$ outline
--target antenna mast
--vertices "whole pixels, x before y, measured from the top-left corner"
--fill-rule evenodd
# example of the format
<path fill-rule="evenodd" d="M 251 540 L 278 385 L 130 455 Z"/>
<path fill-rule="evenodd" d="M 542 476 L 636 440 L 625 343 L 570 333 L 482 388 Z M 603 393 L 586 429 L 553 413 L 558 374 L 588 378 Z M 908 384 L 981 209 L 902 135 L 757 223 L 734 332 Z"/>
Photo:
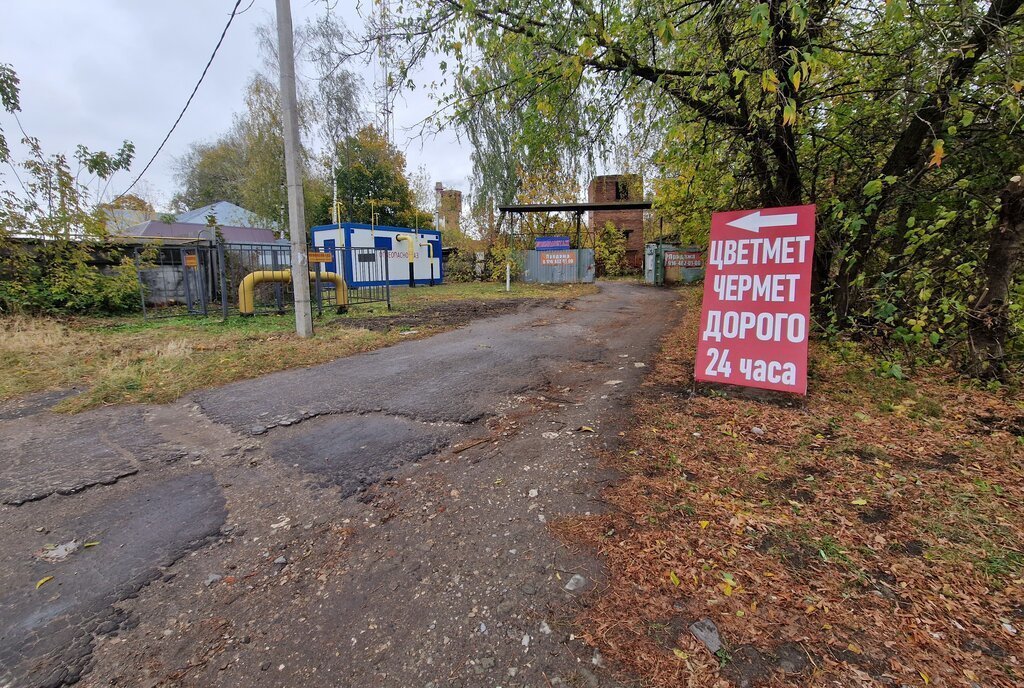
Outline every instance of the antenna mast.
<path fill-rule="evenodd" d="M 395 77 L 393 73 L 393 37 L 394 31 L 390 0 L 375 0 L 377 38 L 377 68 L 379 73 L 375 84 L 378 126 L 389 143 L 394 142 L 394 121 Z"/>

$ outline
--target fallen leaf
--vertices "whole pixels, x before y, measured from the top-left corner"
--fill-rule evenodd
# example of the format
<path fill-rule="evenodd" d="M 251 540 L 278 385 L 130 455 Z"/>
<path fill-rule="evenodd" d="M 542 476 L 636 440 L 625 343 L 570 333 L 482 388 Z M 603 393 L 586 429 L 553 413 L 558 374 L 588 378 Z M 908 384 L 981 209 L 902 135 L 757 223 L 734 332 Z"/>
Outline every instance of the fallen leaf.
<path fill-rule="evenodd" d="M 35 586 L 36 589 L 38 589 L 49 581 L 53 580 L 54 576 L 46 576 L 38 581 Z"/>
<path fill-rule="evenodd" d="M 854 505 L 861 506 L 867 505 L 867 500 L 862 498 L 858 498 L 851 501 L 850 504 Z"/>
<path fill-rule="evenodd" d="M 706 521 L 700 521 L 699 524 L 701 529 L 705 529 L 709 526 L 710 522 L 705 520 Z"/>
<path fill-rule="evenodd" d="M 847 645 L 847 649 L 851 652 L 858 655 L 862 655 L 863 653 L 862 649 L 856 644 L 851 642 Z"/>
<path fill-rule="evenodd" d="M 86 548 L 93 547 L 98 545 L 101 543 L 98 541 L 92 541 L 84 543 L 83 547 Z"/>
<path fill-rule="evenodd" d="M 672 584 L 678 587 L 680 584 L 680 580 L 674 570 L 669 570 L 669 578 Z"/>
<path fill-rule="evenodd" d="M 923 680 L 925 685 L 929 685 L 930 683 L 929 675 L 922 671 L 919 671 L 919 675 L 921 676 Z"/>
<path fill-rule="evenodd" d="M 593 427 L 588 426 L 582 426 L 579 428 L 579 432 L 587 432 L 592 433 L 596 431 L 592 428 Z"/>
<path fill-rule="evenodd" d="M 688 657 L 687 653 L 686 653 L 681 650 L 677 648 L 673 648 L 673 652 L 676 657 L 682 659 L 687 659 Z"/>

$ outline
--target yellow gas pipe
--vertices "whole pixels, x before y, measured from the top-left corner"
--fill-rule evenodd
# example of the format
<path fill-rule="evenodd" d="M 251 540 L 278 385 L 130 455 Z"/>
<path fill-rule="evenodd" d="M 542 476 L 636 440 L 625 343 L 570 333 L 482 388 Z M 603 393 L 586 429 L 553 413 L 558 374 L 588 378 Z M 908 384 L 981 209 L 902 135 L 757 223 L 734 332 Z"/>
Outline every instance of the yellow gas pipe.
<path fill-rule="evenodd" d="M 408 252 L 409 278 L 409 287 L 415 287 L 414 271 L 415 249 L 414 241 L 413 237 L 407 234 L 399 234 L 395 236 L 395 241 L 403 241 L 407 242 Z"/>
<path fill-rule="evenodd" d="M 243 278 L 239 286 L 238 297 L 240 315 L 253 315 L 255 311 L 255 289 L 257 285 L 268 282 L 291 283 L 291 270 L 264 270 L 250 273 Z M 343 276 L 333 272 L 321 272 L 319 276 L 321 280 L 332 282 L 335 286 L 337 306 L 339 310 L 348 308 L 348 290 Z M 309 274 L 310 280 L 316 280 L 316 273 L 310 270 Z"/>
<path fill-rule="evenodd" d="M 428 253 L 428 257 L 430 265 L 430 286 L 433 287 L 434 285 L 434 257 L 432 243 L 428 241 L 420 246 L 426 246 Z"/>

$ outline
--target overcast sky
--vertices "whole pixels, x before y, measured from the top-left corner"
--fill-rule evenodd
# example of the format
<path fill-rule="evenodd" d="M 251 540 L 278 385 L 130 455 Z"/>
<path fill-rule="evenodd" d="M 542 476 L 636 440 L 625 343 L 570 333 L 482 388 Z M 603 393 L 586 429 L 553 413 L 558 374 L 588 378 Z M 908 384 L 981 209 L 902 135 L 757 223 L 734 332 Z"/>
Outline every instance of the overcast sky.
<path fill-rule="evenodd" d="M 47 151 L 72 153 L 78 142 L 93 150 L 116 150 L 125 138 L 136 145 L 136 160 L 131 174 L 119 173 L 110 186 L 108 197 L 122 190 L 149 159 L 180 111 L 212 51 L 234 4 L 233 0 L 177 0 L 171 3 L 130 0 L 0 0 L 0 63 L 10 63 L 21 79 L 21 121 L 29 135 L 38 137 Z M 274 16 L 274 0 L 254 0 L 251 9 L 236 17 L 211 69 L 182 121 L 138 188 L 160 208 L 175 192 L 174 161 L 193 141 L 214 139 L 229 128 L 233 114 L 241 110 L 245 84 L 260 62 L 253 27 Z M 452 131 L 425 140 L 409 128 L 433 110 L 426 88 L 401 95 L 395 105 L 396 144 L 405 151 L 410 172 L 424 164 L 436 181 L 468 192 L 471 165 L 468 146 L 459 144 Z M 324 0 L 292 0 L 294 24 L 324 12 Z M 363 26 L 355 2 L 332 2 L 351 30 Z M 14 118 L 0 111 L 0 121 L 9 141 L 20 139 Z M 352 68 L 362 75 L 368 90 L 373 86 L 374 66 L 360 63 Z M 437 74 L 423 73 L 416 76 L 417 83 L 429 83 Z M 372 93 L 365 98 L 366 116 L 372 118 Z M 371 0 L 362 0 L 364 13 Z"/>

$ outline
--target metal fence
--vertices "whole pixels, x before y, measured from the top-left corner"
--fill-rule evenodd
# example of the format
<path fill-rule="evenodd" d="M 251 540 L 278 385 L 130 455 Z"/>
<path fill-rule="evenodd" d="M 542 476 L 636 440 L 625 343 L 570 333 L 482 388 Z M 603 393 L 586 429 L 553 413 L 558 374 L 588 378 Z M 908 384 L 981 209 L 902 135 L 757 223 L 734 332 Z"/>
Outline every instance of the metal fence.
<path fill-rule="evenodd" d="M 291 253 L 289 244 L 204 243 L 179 246 L 156 246 L 138 247 L 135 251 L 143 313 L 145 318 L 220 315 L 223 319 L 234 313 L 248 315 L 285 313 L 293 308 L 293 293 L 291 283 Z M 312 308 L 318 315 L 335 308 L 342 312 L 353 305 L 381 302 L 391 307 L 389 279 L 385 249 L 329 247 L 311 249 L 309 266 Z M 349 286 L 354 282 L 361 283 L 358 287 Z"/>
<path fill-rule="evenodd" d="M 522 270 L 521 277 L 524 282 L 548 284 L 571 283 L 589 283 L 594 281 L 595 272 L 594 249 L 573 249 L 564 251 L 526 250 L 519 252 Z"/>

